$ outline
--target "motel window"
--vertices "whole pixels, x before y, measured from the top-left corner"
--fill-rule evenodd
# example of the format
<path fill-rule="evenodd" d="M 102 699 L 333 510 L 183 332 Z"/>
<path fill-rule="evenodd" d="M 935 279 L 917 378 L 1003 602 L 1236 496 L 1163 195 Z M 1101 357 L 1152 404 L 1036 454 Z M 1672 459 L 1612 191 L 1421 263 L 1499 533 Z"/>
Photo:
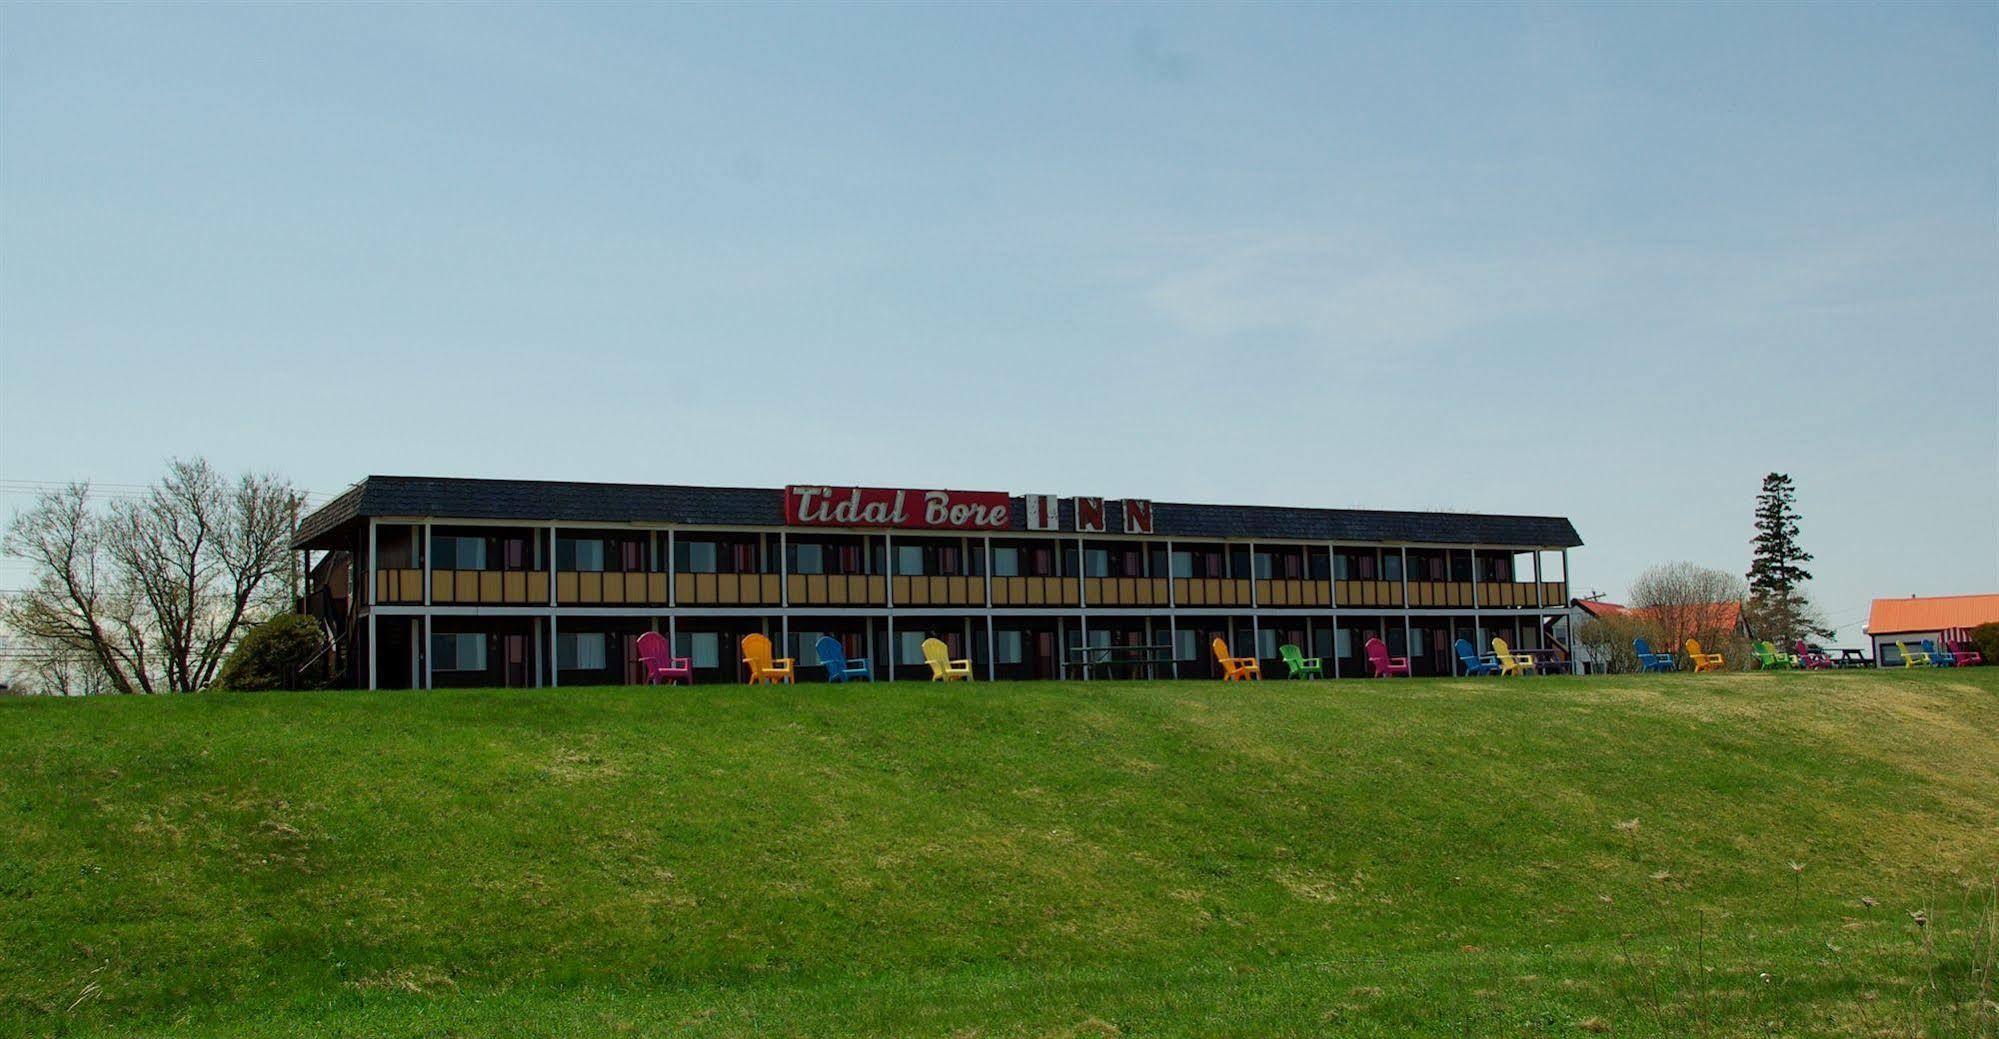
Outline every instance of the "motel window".
<path fill-rule="evenodd" d="M 1310 655 L 1323 659 L 1340 655 L 1334 651 L 1334 632 L 1331 628 L 1320 627 L 1315 629 L 1312 634 L 1312 650 Z"/>
<path fill-rule="evenodd" d="M 1278 632 L 1272 629 L 1262 628 L 1257 631 L 1257 656 L 1262 659 L 1272 659 L 1277 658 Z"/>
<path fill-rule="evenodd" d="M 792 633 L 794 648 L 792 655 L 798 667 L 816 667 L 822 664 L 817 649 L 817 643 L 824 633 L 813 631 L 798 631 Z"/>
<path fill-rule="evenodd" d="M 1180 551 L 1174 551 L 1171 557 L 1171 576 L 1175 578 L 1192 578 L 1194 574 L 1194 561 L 1192 552 Z"/>
<path fill-rule="evenodd" d="M 791 546 L 792 559 L 790 564 L 792 573 L 814 575 L 825 573 L 825 550 L 823 546 L 815 544 L 796 544 Z"/>
<path fill-rule="evenodd" d="M 720 665 L 720 634 L 712 632 L 681 632 L 676 637 L 675 655 L 689 658 L 694 668 L 714 668 Z"/>
<path fill-rule="evenodd" d="M 1020 549 L 1010 547 L 995 547 L 992 551 L 992 567 L 994 576 L 1005 577 L 1020 576 Z"/>
<path fill-rule="evenodd" d="M 923 664 L 925 662 L 921 647 L 923 642 L 930 636 L 920 631 L 905 631 L 897 633 L 900 646 L 899 663 L 905 665 Z"/>
<path fill-rule="evenodd" d="M 1394 582 L 1400 582 L 1403 578 L 1403 560 L 1400 551 L 1389 552 L 1385 551 L 1382 555 L 1383 567 L 1382 565 L 1383 580 Z"/>
<path fill-rule="evenodd" d="M 557 652 L 558 668 L 565 670 L 600 670 L 606 666 L 606 636 L 602 633 L 576 633 L 572 634 L 559 634 L 557 640 Z"/>
<path fill-rule="evenodd" d="M 604 540 L 598 539 L 557 538 L 557 568 L 566 571 L 599 572 L 604 571 Z"/>
<path fill-rule="evenodd" d="M 895 575 L 921 576 L 926 573 L 924 566 L 925 556 L 924 549 L 920 546 L 897 546 L 896 553 Z"/>
<path fill-rule="evenodd" d="M 1023 662 L 1025 653 L 1025 633 L 1020 631 L 995 631 L 994 638 L 996 661 L 1000 664 L 1018 664 Z"/>
<path fill-rule="evenodd" d="M 1110 552 L 1104 549 L 1086 549 L 1083 555 L 1084 565 L 1084 576 L 1096 578 L 1106 577 L 1110 575 Z"/>
<path fill-rule="evenodd" d="M 1253 565 L 1253 576 L 1259 580 L 1267 580 L 1272 579 L 1274 575 L 1273 558 L 1271 554 L 1266 552 L 1259 552 L 1254 554 Z"/>
<path fill-rule="evenodd" d="M 716 573 L 718 565 L 718 545 L 713 542 L 679 539 L 675 546 L 675 571 L 685 573 Z"/>
<path fill-rule="evenodd" d="M 486 539 L 474 537 L 444 536 L 433 538 L 433 553 L 432 566 L 434 570 L 487 570 Z"/>
<path fill-rule="evenodd" d="M 1469 582 L 1473 580 L 1472 556 L 1470 550 L 1453 550 L 1449 553 L 1450 559 L 1450 575 L 1449 580 L 1456 582 Z"/>
<path fill-rule="evenodd" d="M 1317 581 L 1324 581 L 1330 579 L 1330 558 L 1328 554 L 1316 551 L 1309 551 L 1307 562 L 1307 574 L 1309 579 Z"/>
<path fill-rule="evenodd" d="M 482 671 L 486 669 L 486 637 L 481 633 L 434 633 L 431 642 L 431 667 L 433 671 Z"/>
<path fill-rule="evenodd" d="M 1352 658 L 1355 654 L 1355 642 L 1353 630 L 1346 628 L 1339 628 L 1336 633 L 1336 656 L 1343 658 Z"/>
<path fill-rule="evenodd" d="M 376 563 L 377 569 L 403 569 L 416 567 L 414 551 L 418 535 L 406 525 L 378 525 L 375 536 Z"/>
<path fill-rule="evenodd" d="M 1175 660 L 1188 661 L 1198 659 L 1199 634 L 1196 630 L 1182 628 L 1175 631 L 1173 640 L 1174 648 L 1174 656 Z"/>

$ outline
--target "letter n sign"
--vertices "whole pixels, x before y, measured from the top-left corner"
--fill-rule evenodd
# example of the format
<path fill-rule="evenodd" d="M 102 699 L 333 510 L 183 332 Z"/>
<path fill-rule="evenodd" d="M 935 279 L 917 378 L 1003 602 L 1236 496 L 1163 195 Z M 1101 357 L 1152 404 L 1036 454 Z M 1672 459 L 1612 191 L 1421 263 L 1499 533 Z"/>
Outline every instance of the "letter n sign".
<path fill-rule="evenodd" d="M 1106 530 L 1104 499 L 1100 497 L 1078 497 L 1074 499 L 1075 515 L 1075 528 L 1077 532 L 1101 533 Z"/>
<path fill-rule="evenodd" d="M 1126 534 L 1149 535 L 1153 533 L 1152 501 L 1140 499 L 1124 499 L 1122 503 L 1123 521 L 1123 529 Z"/>
<path fill-rule="evenodd" d="M 1058 499 L 1056 495 L 1040 494 L 1023 495 L 1026 526 L 1028 530 L 1051 531 L 1059 529 Z"/>

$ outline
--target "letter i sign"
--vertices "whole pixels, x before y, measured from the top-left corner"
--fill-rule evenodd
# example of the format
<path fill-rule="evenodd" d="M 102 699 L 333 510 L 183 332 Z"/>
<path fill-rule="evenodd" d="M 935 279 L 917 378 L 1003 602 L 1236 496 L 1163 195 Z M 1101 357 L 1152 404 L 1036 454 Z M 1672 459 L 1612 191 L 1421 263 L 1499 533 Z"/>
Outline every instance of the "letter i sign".
<path fill-rule="evenodd" d="M 1057 530 L 1059 525 L 1058 500 L 1057 495 L 1047 494 L 1029 494 L 1023 496 L 1026 528 L 1030 530 L 1045 531 Z"/>

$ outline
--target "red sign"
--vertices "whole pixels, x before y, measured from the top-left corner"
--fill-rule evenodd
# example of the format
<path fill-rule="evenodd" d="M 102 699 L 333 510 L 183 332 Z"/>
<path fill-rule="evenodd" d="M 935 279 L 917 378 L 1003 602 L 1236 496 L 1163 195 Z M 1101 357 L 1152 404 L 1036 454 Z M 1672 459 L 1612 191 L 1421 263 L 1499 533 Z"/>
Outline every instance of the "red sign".
<path fill-rule="evenodd" d="M 1010 527 L 1010 499 L 1007 492 L 836 487 L 819 485 L 790 485 L 785 488 L 785 516 L 787 525 L 1000 530 Z"/>

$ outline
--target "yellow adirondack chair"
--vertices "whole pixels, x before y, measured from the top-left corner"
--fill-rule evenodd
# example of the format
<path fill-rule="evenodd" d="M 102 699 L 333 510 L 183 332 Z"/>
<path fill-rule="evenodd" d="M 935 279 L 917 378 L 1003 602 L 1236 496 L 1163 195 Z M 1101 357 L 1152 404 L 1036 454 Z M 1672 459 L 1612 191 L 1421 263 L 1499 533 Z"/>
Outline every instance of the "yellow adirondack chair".
<path fill-rule="evenodd" d="M 742 637 L 741 644 L 744 662 L 749 666 L 750 672 L 749 684 L 762 684 L 793 683 L 793 658 L 773 658 L 772 645 L 768 637 L 760 633 L 753 633 Z"/>
<path fill-rule="evenodd" d="M 1224 673 L 1224 681 L 1261 680 L 1260 663 L 1253 657 L 1233 657 L 1225 640 L 1218 636 L 1212 641 L 1212 650 Z"/>
<path fill-rule="evenodd" d="M 1696 639 L 1689 638 L 1685 644 L 1686 652 L 1695 672 L 1723 670 L 1725 666 L 1723 655 L 1719 653 L 1705 653 Z"/>
<path fill-rule="evenodd" d="M 1929 667 L 1934 665 L 1931 655 L 1923 650 L 1911 650 L 1904 642 L 1898 641 L 1895 644 L 1902 659 L 1903 668 Z"/>
<path fill-rule="evenodd" d="M 1494 655 L 1500 663 L 1502 675 L 1522 676 L 1537 673 L 1537 665 L 1531 656 L 1512 653 L 1506 641 L 1499 637 L 1492 637 L 1491 644 Z"/>
<path fill-rule="evenodd" d="M 933 637 L 924 640 L 921 644 L 922 653 L 933 674 L 933 681 L 973 680 L 970 658 L 953 660 L 949 658 L 947 645 L 940 639 Z"/>

